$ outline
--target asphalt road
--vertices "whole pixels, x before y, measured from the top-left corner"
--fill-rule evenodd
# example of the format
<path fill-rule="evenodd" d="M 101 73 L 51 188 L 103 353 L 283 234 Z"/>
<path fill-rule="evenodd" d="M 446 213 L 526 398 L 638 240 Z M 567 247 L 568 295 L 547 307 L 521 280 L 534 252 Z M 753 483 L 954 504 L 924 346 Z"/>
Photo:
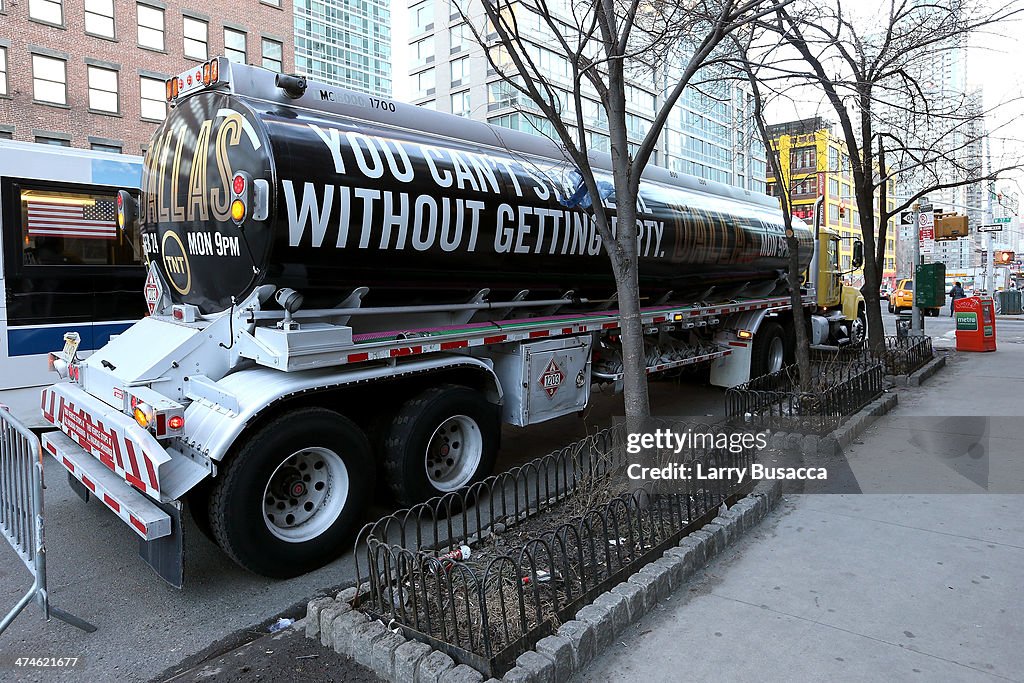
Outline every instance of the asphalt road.
<path fill-rule="evenodd" d="M 34 606 L 29 607 L 0 639 L 0 680 L 12 672 L 15 680 L 146 680 L 241 630 L 256 629 L 283 614 L 297 615 L 299 607 L 315 593 L 352 584 L 355 578 L 351 552 L 319 571 L 288 581 L 274 581 L 249 574 L 232 563 L 189 522 L 186 532 L 186 586 L 181 591 L 166 586 L 136 555 L 137 536 L 102 506 L 82 503 L 69 489 L 61 466 L 47 457 L 46 523 L 51 603 L 97 625 L 97 632 L 87 635 L 59 621 L 44 622 Z M 573 415 L 526 430 L 506 427 L 500 469 L 551 451 L 621 414 L 621 402 L 614 396 L 598 396 L 584 419 Z M 723 391 L 694 382 L 660 382 L 651 383 L 653 410 L 662 415 L 699 416 L 723 413 Z M 12 551 L 0 543 L 0 612 L 13 605 L 30 585 L 29 576 Z M 64 671 L 15 669 L 12 663 L 16 657 L 80 657 L 78 667 Z M 948 317 L 926 318 L 926 329 L 936 340 L 936 347 L 952 347 L 952 323 Z M 1024 320 L 998 320 L 1000 343 L 1024 343 Z M 884 314 L 891 334 L 895 319 Z M 385 513 L 383 506 L 371 514 Z"/>

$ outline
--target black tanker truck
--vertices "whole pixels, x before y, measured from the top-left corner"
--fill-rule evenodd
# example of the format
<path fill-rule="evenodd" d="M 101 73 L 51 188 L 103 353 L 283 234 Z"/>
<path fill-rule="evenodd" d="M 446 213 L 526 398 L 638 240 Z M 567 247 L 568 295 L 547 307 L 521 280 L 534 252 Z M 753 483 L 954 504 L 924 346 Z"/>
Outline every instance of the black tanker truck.
<path fill-rule="evenodd" d="M 595 385 L 619 386 L 622 378 L 614 279 L 575 170 L 557 145 L 546 139 L 216 58 L 166 82 L 171 110 L 146 153 L 141 198 L 119 194 L 119 218 L 126 229 L 139 226 L 149 268 L 144 294 L 151 314 L 84 360 L 77 355 L 74 335 L 50 360 L 65 381 L 43 390 L 42 412 L 59 430 L 44 435 L 44 447 L 66 468 L 75 489 L 104 503 L 141 537 L 141 555 L 170 583 L 182 584 L 181 515 L 186 501 L 198 523 L 239 565 L 266 576 L 290 577 L 323 565 L 344 550 L 381 480 L 401 506 L 457 490 L 491 473 L 503 424 L 524 427 L 583 410 Z M 784 282 L 788 255 L 778 203 L 772 198 L 652 167 L 640 187 L 637 241 L 649 373 L 708 363 L 713 384 L 731 386 L 780 368 L 792 350 L 791 309 Z M 864 334 L 863 301 L 840 283 L 834 236 L 794 221 L 809 282 L 804 297 L 814 344 L 858 342 Z M 609 158 L 595 154 L 595 167 L 609 169 Z M 614 211 L 615 196 L 601 198 Z"/>

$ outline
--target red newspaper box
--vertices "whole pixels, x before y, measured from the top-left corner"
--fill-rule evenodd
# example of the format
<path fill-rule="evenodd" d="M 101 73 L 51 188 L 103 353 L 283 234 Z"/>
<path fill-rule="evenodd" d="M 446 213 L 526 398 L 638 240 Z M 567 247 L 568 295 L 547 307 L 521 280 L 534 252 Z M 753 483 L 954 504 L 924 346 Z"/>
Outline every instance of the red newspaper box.
<path fill-rule="evenodd" d="M 980 352 L 996 350 L 995 324 L 994 304 L 992 298 L 970 297 L 955 300 L 954 309 L 954 314 L 956 325 L 956 347 L 958 351 L 973 351 Z"/>

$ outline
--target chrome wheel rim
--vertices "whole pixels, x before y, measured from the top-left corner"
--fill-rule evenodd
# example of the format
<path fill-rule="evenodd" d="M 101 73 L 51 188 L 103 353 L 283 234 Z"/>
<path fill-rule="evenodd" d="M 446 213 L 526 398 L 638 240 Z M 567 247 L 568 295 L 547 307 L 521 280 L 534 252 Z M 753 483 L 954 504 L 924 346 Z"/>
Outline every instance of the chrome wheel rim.
<path fill-rule="evenodd" d="M 311 447 L 293 453 L 278 466 L 270 477 L 263 493 L 263 517 L 268 529 L 277 538 L 286 542 L 299 543 L 311 540 L 323 534 L 336 522 L 347 502 L 350 484 L 348 471 L 342 458 L 332 450 L 322 447 Z"/>
<path fill-rule="evenodd" d="M 468 484 L 478 469 L 483 455 L 483 437 L 479 425 L 470 417 L 463 415 L 457 415 L 449 418 L 436 428 L 427 444 L 424 464 L 428 480 L 435 489 L 442 492 L 454 491 Z"/>
<path fill-rule="evenodd" d="M 866 336 L 866 324 L 862 317 L 858 316 L 851 324 L 851 331 L 850 335 L 852 344 L 859 344 L 863 342 Z"/>

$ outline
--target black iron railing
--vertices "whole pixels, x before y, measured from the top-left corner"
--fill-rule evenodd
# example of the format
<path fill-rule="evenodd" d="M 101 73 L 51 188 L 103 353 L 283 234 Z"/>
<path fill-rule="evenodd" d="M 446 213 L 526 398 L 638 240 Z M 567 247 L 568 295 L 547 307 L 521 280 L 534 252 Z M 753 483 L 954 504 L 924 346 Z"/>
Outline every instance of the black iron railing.
<path fill-rule="evenodd" d="M 827 433 L 833 430 L 846 418 L 880 395 L 883 389 L 884 368 L 878 361 L 845 355 L 831 360 L 816 360 L 811 362 L 811 376 L 805 388 L 801 389 L 797 365 L 787 366 L 778 372 L 755 378 L 744 384 L 728 389 L 725 397 L 727 414 L 731 422 L 780 430 L 815 433 Z"/>
<path fill-rule="evenodd" d="M 618 425 L 536 460 L 492 477 L 469 488 L 393 514 L 363 528 L 356 543 L 356 565 L 359 584 L 368 587 L 357 598 L 358 607 L 411 637 L 424 641 L 486 674 L 501 677 L 521 654 L 594 599 L 714 517 L 723 502 L 731 503 L 751 487 L 726 480 L 707 482 L 677 481 L 670 487 L 632 486 L 622 471 L 626 461 L 624 425 Z M 686 460 L 708 467 L 742 467 L 753 462 L 754 450 L 706 449 L 692 452 Z"/>
<path fill-rule="evenodd" d="M 862 362 L 869 362 L 876 360 L 882 363 L 885 373 L 889 375 L 908 375 L 918 370 L 934 357 L 931 336 L 887 336 L 883 338 L 884 343 L 881 351 L 873 351 L 864 346 L 833 351 L 811 350 L 811 359 L 818 362 L 858 360 Z"/>

